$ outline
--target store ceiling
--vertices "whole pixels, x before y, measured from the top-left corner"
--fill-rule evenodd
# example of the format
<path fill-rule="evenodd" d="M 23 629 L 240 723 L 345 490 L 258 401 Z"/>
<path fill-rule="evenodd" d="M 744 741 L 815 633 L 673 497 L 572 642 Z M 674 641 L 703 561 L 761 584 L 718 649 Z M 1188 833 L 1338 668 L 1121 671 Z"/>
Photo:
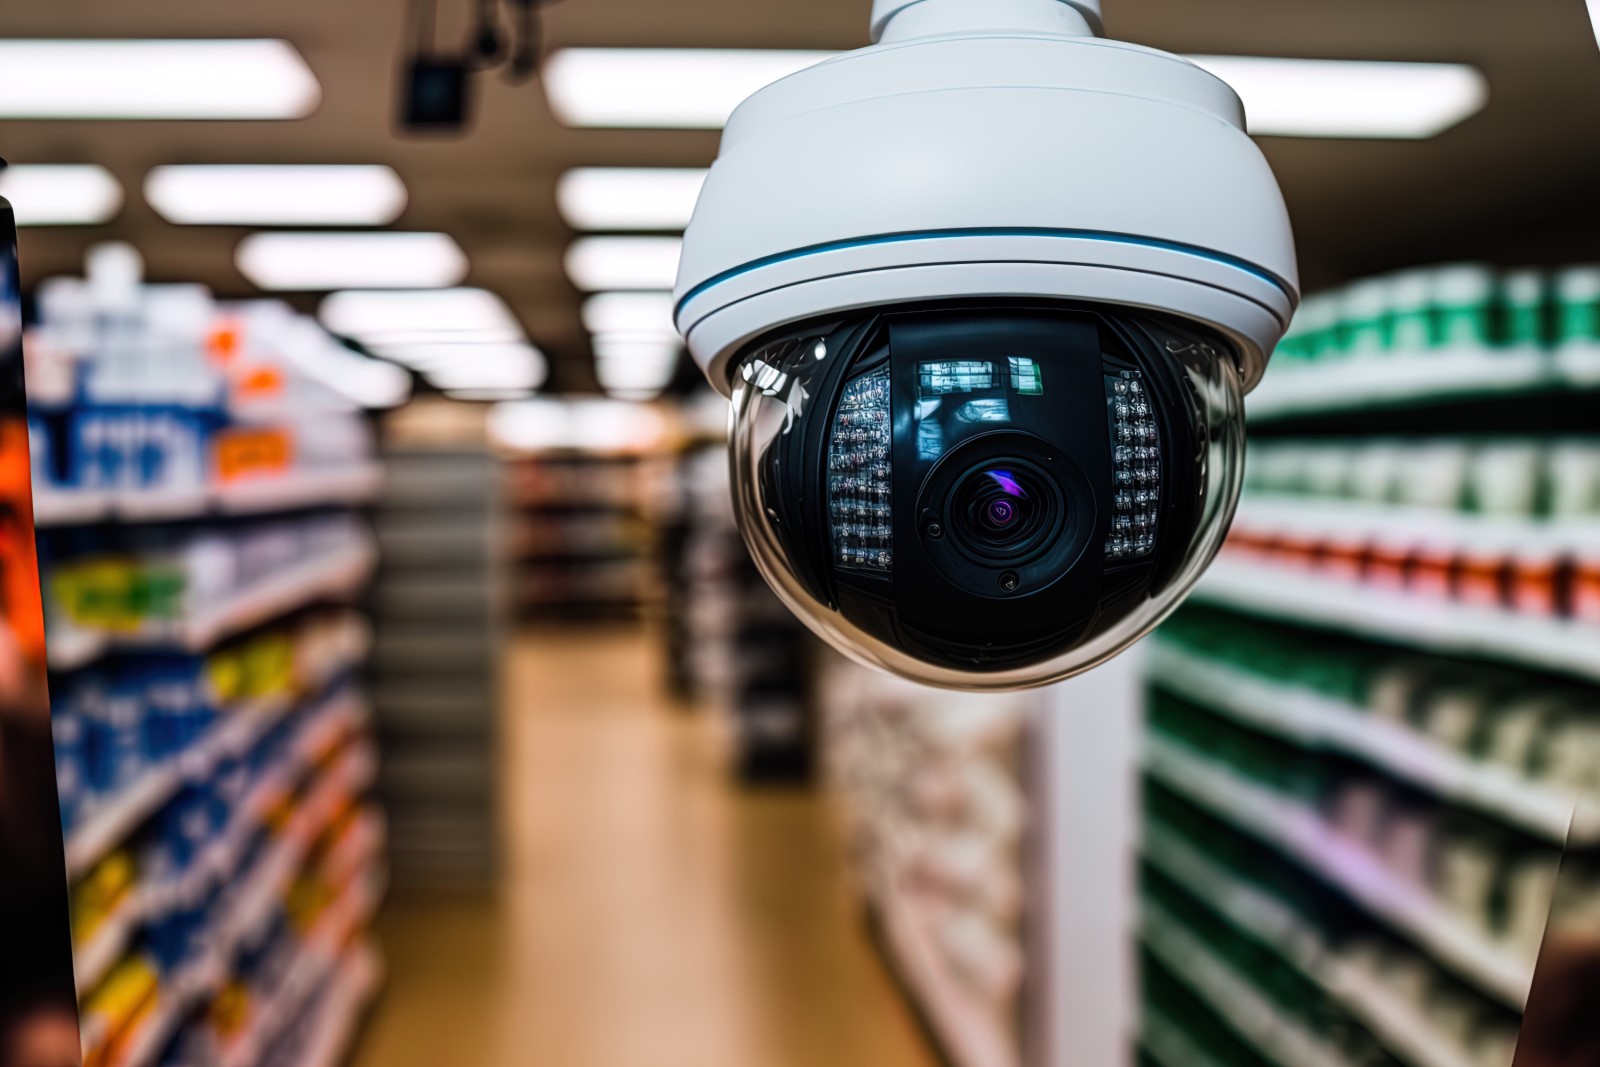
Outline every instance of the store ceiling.
<path fill-rule="evenodd" d="M 397 138 L 392 131 L 397 63 L 406 27 L 405 0 L 138 0 L 56 0 L 3 5 L 2 37 L 282 37 L 297 45 L 323 85 L 323 104 L 312 117 L 289 123 L 0 122 L 0 155 L 16 163 L 100 162 L 115 171 L 130 195 L 121 216 L 105 228 L 30 230 L 23 237 L 24 271 L 33 278 L 78 269 L 85 246 L 112 236 L 136 242 L 156 280 L 200 280 L 233 297 L 251 293 L 233 266 L 233 248 L 245 230 L 166 225 L 143 202 L 138 190 L 149 167 L 170 162 L 386 162 L 398 170 L 412 194 L 400 228 L 444 230 L 457 238 L 472 260 L 471 281 L 503 295 L 554 362 L 554 389 L 593 389 L 588 344 L 578 318 L 579 296 L 562 275 L 561 255 L 571 236 L 553 206 L 556 176 L 575 164 L 704 166 L 715 156 L 714 132 L 567 130 L 550 116 L 537 82 L 514 88 L 482 75 L 478 123 L 464 139 Z M 1374 270 L 1457 256 L 1556 262 L 1600 253 L 1600 56 L 1580 0 L 1104 0 L 1112 35 L 1176 51 L 1471 62 L 1486 71 L 1492 91 L 1488 110 L 1440 138 L 1427 142 L 1264 141 L 1295 216 L 1307 282 L 1315 287 Z M 546 10 L 546 45 L 850 48 L 864 43 L 869 0 L 564 0 Z M 463 40 L 472 0 L 440 0 L 440 42 Z"/>

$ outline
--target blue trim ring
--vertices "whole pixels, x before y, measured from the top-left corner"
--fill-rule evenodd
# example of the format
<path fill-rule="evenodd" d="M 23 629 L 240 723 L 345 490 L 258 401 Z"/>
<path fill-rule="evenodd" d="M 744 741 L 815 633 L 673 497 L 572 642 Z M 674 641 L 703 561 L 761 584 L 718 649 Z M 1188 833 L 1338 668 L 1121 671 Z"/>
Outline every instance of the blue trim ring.
<path fill-rule="evenodd" d="M 749 273 L 771 266 L 816 255 L 858 248 L 958 238 L 1033 237 L 1066 238 L 1165 250 L 1198 257 L 1242 271 L 1283 291 L 1293 304 L 1297 299 L 1295 288 L 1286 281 L 1257 266 L 1239 258 L 1178 242 L 1098 231 L 1039 228 L 1002 228 L 998 229 L 967 229 L 913 232 L 825 243 L 764 257 L 720 273 L 692 288 L 676 303 L 674 317 L 678 317 L 688 303 L 711 289 Z"/>

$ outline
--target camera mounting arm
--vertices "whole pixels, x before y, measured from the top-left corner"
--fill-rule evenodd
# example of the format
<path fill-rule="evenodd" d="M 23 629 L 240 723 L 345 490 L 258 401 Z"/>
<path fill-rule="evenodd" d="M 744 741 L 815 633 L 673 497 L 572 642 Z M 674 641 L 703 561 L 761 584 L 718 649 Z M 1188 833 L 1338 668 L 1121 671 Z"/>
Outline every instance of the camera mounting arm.
<path fill-rule="evenodd" d="M 1020 30 L 1078 36 L 1100 36 L 1104 31 L 1101 13 L 1101 0 L 875 0 L 872 15 L 872 41 L 881 43 L 946 34 L 972 34 L 993 31 Z"/>

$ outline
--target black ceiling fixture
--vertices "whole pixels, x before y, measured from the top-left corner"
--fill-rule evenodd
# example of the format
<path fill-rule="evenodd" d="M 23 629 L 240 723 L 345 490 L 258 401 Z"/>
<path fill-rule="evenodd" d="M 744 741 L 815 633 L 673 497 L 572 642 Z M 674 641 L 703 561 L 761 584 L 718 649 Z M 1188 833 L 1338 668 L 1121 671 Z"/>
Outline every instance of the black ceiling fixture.
<path fill-rule="evenodd" d="M 542 51 L 540 8 L 555 0 L 474 0 L 474 25 L 460 51 L 440 51 L 435 43 L 438 0 L 409 0 L 410 30 L 407 49 L 403 58 L 399 127 L 402 132 L 445 134 L 462 133 L 470 126 L 473 112 L 472 75 L 502 68 L 505 80 L 516 85 L 527 82 L 537 74 Z M 509 10 L 509 21 L 503 14 L 502 5 Z"/>

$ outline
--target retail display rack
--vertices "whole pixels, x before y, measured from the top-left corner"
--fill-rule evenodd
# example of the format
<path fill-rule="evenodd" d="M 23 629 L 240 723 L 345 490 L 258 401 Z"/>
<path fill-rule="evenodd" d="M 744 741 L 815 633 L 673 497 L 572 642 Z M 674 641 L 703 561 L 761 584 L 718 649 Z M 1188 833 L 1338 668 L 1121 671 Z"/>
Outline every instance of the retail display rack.
<path fill-rule="evenodd" d="M 391 861 L 397 886 L 485 887 L 493 881 L 499 856 L 497 709 L 499 700 L 499 657 L 508 598 L 503 591 L 501 470 L 499 462 L 481 447 L 387 443 L 383 452 L 389 480 L 374 514 L 383 560 L 376 598 L 376 644 L 372 679 L 375 719 L 385 758 L 379 789 L 392 826 Z"/>
<path fill-rule="evenodd" d="M 727 730 L 737 777 L 746 782 L 806 780 L 815 763 L 818 694 L 815 679 L 820 650 L 817 642 L 768 587 L 748 553 L 732 513 L 726 445 L 720 441 L 686 452 L 674 467 L 672 500 L 663 513 L 664 582 L 669 605 L 665 630 L 670 675 L 677 677 L 681 695 L 710 702 Z"/>
<path fill-rule="evenodd" d="M 1142 908 L 1142 1053 L 1151 1063 L 1398 1064 L 1407 1067 L 1509 1067 L 1565 848 L 1600 840 L 1593 802 L 1600 787 L 1600 440 L 1576 399 L 1600 382 L 1600 275 L 1591 270 L 1500 275 L 1478 268 L 1447 268 L 1355 285 L 1337 297 L 1312 300 L 1251 407 L 1253 433 L 1245 496 L 1229 544 L 1186 608 L 1159 632 L 1149 653 Z M 1563 878 L 1600 902 L 1600 876 L 1569 856 Z"/>
<path fill-rule="evenodd" d="M 196 286 L 106 287 L 59 279 L 40 298 L 41 321 L 29 338 L 30 431 L 58 782 L 65 838 L 84 1060 L 91 1067 L 177 1067 L 184 1064 L 336 1064 L 381 982 L 382 965 L 365 932 L 387 886 L 385 817 L 367 798 L 378 766 L 361 678 L 371 641 L 370 625 L 354 607 L 376 566 L 377 547 L 360 511 L 382 481 L 365 416 L 301 373 L 281 348 L 285 328 L 308 328 L 278 305 L 224 307 Z"/>
<path fill-rule="evenodd" d="M 523 619 L 634 618 L 653 612 L 661 603 L 656 560 L 656 518 L 667 475 L 665 459 L 652 453 L 553 450 L 514 458 L 508 464 L 507 500 L 514 516 L 506 532 L 508 554 L 515 560 L 516 611 Z"/>
<path fill-rule="evenodd" d="M 1045 902 L 1029 871 L 1028 834 L 1037 799 L 1030 796 L 1031 733 L 1038 704 L 1028 695 L 995 698 L 934 692 L 840 660 L 829 667 L 824 684 L 824 758 L 830 783 L 842 798 L 852 865 L 879 945 L 941 1054 L 954 1067 L 1014 1067 L 1047 1062 L 1031 1054 L 1028 1030 L 1028 989 L 1047 969 L 1048 938 L 1027 936 L 1027 924 L 1038 920 Z"/>

